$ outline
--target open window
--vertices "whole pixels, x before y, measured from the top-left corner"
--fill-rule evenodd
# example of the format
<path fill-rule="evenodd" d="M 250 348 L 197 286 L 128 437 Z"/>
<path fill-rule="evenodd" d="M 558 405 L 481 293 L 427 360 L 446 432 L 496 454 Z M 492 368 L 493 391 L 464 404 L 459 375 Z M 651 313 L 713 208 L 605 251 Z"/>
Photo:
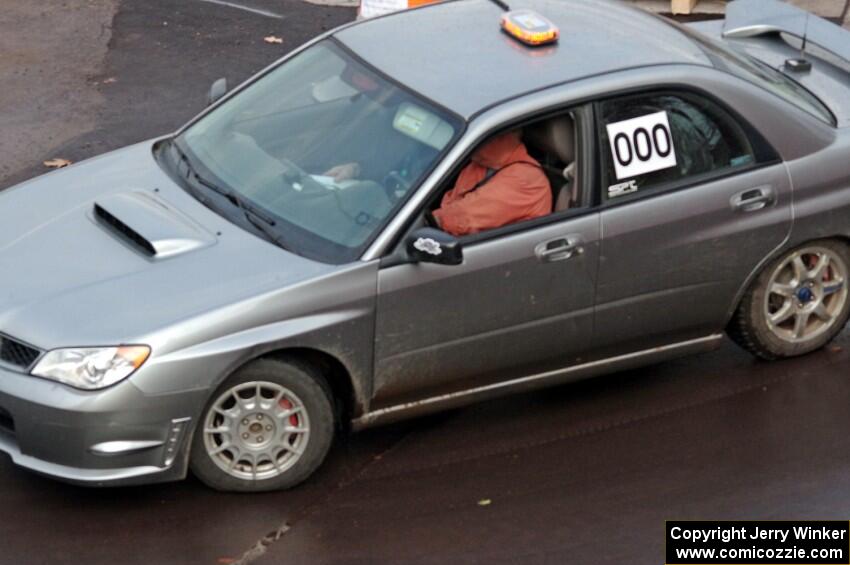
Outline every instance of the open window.
<path fill-rule="evenodd" d="M 577 123 L 578 123 L 576 112 L 568 112 L 533 122 L 524 127 L 524 140 L 530 154 L 539 161 L 549 181 L 553 194 L 553 214 L 581 207 L 579 189 L 579 165 L 578 154 L 579 144 Z"/>
<path fill-rule="evenodd" d="M 585 171 L 591 166 L 584 162 L 582 125 L 592 126 L 589 110 L 577 109 L 536 118 L 495 131 L 479 143 L 442 183 L 429 202 L 421 224 L 451 232 L 451 226 L 442 224 L 440 210 L 445 208 L 452 196 L 446 197 L 460 186 L 461 199 L 476 199 L 476 206 L 486 207 L 490 202 L 488 197 L 497 185 L 499 204 L 493 207 L 492 222 L 488 223 L 491 218 L 476 217 L 475 229 L 457 232 L 452 235 L 478 239 L 508 233 L 551 221 L 564 214 L 589 206 L 588 193 L 584 188 Z M 480 158 L 482 148 L 511 132 L 517 132 L 521 147 L 496 167 L 484 167 L 491 164 Z M 464 172 L 477 166 L 479 177 L 472 184 Z M 546 186 L 545 205 L 539 189 L 540 185 Z"/>
<path fill-rule="evenodd" d="M 463 246 L 546 227 L 582 215 L 595 204 L 592 184 L 596 175 L 594 156 L 595 134 L 592 105 L 550 112 L 504 125 L 480 140 L 440 183 L 430 196 L 419 215 L 411 224 L 394 252 L 385 258 L 384 265 L 392 265 L 410 260 L 441 263 L 451 265 L 461 263 Z M 441 218 L 450 194 L 461 185 L 467 192 L 477 194 L 472 202 L 476 211 L 485 208 L 496 211 L 495 220 L 489 226 L 478 217 L 477 230 L 454 231 Z M 513 131 L 520 144 L 516 154 L 499 168 L 485 171 L 478 167 L 476 179 L 471 183 L 463 176 L 480 156 L 479 151 L 496 139 Z M 494 208 L 482 195 L 495 188 L 489 183 L 499 181 L 497 189 L 499 204 Z M 515 160 L 521 161 L 524 172 L 508 171 Z M 544 201 L 529 213 L 530 204 L 535 206 Z M 513 203 L 513 189 L 517 197 Z"/>

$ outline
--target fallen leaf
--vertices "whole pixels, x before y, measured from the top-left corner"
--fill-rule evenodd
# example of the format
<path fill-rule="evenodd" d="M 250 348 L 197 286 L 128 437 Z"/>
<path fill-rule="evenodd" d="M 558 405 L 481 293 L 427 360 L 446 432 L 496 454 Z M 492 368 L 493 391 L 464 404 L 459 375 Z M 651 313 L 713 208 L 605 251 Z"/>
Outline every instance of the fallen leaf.
<path fill-rule="evenodd" d="M 66 167 L 72 164 L 72 161 L 66 159 L 60 158 L 55 158 L 43 162 L 44 166 L 51 168 L 61 168 Z"/>
<path fill-rule="evenodd" d="M 282 38 L 272 35 L 268 36 L 267 35 L 264 39 L 265 42 L 271 44 L 282 44 L 283 42 Z"/>
<path fill-rule="evenodd" d="M 829 350 L 834 353 L 839 353 L 843 351 L 843 347 L 836 345 L 829 347 Z"/>
<path fill-rule="evenodd" d="M 479 500 L 477 504 L 480 506 L 485 507 L 483 506 L 488 506 L 492 503 L 491 499 L 481 499 L 483 500 Z"/>

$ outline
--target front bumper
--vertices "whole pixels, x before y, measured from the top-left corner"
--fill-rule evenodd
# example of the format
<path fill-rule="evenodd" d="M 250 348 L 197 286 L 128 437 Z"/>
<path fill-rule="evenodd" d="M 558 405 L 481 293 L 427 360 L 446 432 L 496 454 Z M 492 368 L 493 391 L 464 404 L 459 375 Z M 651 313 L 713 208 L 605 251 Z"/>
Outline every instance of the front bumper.
<path fill-rule="evenodd" d="M 206 397 L 205 390 L 193 390 L 154 395 L 145 394 L 132 383 L 138 375 L 102 391 L 79 391 L 63 385 L 0 367 L 0 451 L 7 453 L 16 464 L 41 474 L 70 482 L 94 485 L 138 484 L 181 479 L 186 475 L 189 443 L 195 416 L 200 412 Z"/>

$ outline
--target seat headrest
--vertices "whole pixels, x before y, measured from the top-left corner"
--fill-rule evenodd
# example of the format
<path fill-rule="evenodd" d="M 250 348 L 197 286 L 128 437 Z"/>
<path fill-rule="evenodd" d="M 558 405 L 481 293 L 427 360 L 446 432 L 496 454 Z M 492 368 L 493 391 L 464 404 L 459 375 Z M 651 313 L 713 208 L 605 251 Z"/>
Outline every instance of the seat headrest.
<path fill-rule="evenodd" d="M 537 148 L 546 152 L 555 154 L 565 165 L 575 161 L 575 126 L 574 121 L 569 115 L 556 117 L 526 128 L 525 133 L 526 142 Z"/>

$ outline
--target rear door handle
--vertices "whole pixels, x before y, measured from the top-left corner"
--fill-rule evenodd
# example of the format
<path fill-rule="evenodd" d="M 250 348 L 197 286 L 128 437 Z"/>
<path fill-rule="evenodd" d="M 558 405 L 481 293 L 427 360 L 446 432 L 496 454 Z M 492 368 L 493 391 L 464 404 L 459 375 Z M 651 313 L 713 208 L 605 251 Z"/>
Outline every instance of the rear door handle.
<path fill-rule="evenodd" d="M 583 243 L 583 239 L 578 235 L 567 235 L 540 243 L 535 248 L 535 254 L 541 262 L 553 262 L 565 260 L 583 254 L 584 250 Z"/>
<path fill-rule="evenodd" d="M 752 212 L 760 210 L 775 202 L 776 196 L 774 189 L 768 185 L 763 187 L 749 189 L 733 196 L 731 200 L 731 205 L 734 210 L 744 212 Z"/>

